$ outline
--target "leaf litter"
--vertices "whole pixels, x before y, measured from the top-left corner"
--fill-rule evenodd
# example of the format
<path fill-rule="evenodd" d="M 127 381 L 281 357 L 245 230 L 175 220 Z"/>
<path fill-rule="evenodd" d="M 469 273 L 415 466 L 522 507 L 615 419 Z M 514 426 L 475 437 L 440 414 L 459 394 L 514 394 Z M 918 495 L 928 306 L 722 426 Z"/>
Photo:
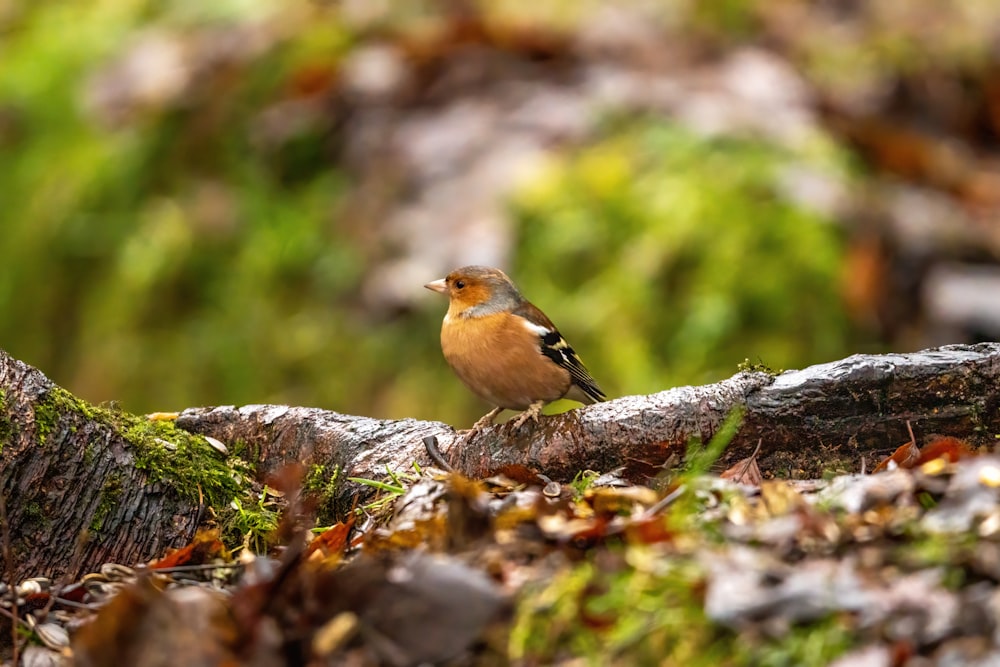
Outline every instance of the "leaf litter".
<path fill-rule="evenodd" d="M 0 613 L 19 612 L 22 664 L 103 666 L 326 665 L 769 664 L 906 665 L 986 664 L 1000 659 L 1000 503 L 1000 457 L 973 452 L 961 442 L 935 440 L 902 463 L 889 457 L 878 473 L 799 481 L 768 478 L 751 456 L 719 477 L 698 470 L 666 473 L 646 486 L 628 485 L 614 473 L 584 472 L 564 484 L 517 468 L 479 481 L 429 468 L 375 485 L 376 497 L 333 526 L 315 532 L 312 500 L 298 491 L 302 471 L 286 471 L 272 484 L 285 507 L 269 553 L 229 552 L 216 529 L 202 530 L 190 545 L 136 568 L 111 563 L 67 586 L 39 578 L 0 588 Z"/>

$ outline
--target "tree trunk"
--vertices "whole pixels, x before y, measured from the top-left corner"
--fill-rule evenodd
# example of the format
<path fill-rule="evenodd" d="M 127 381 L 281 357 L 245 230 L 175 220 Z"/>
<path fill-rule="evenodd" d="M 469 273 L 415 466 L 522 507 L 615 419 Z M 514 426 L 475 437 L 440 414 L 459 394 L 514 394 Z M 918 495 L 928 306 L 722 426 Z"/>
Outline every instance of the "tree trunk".
<path fill-rule="evenodd" d="M 760 467 L 767 473 L 805 478 L 830 469 L 858 470 L 862 456 L 881 457 L 908 439 L 906 421 L 910 421 L 920 440 L 932 433 L 958 436 L 976 444 L 990 443 L 1000 427 L 1000 344 L 952 346 L 912 354 L 862 355 L 773 377 L 763 373 L 742 373 L 713 385 L 677 388 L 647 396 L 629 396 L 530 422 L 516 431 L 501 423 L 466 441 L 446 424 L 413 420 L 379 420 L 308 408 L 265 405 L 184 410 L 175 426 L 91 407 L 54 386 L 42 374 L 0 352 L 0 491 L 6 499 L 17 574 L 80 574 L 108 561 L 138 562 L 187 542 L 201 515 L 199 498 L 219 510 L 244 491 L 227 469 L 238 460 L 224 461 L 203 438 L 191 436 L 187 431 L 220 439 L 262 479 L 291 461 L 338 472 L 334 498 L 344 509 L 367 488 L 345 482 L 347 476 L 381 479 L 387 471 L 430 465 L 422 438 L 435 435 L 456 469 L 473 478 L 510 466 L 523 466 L 564 482 L 585 468 L 600 471 L 620 469 L 627 480 L 646 484 L 666 466 L 679 462 L 692 438 L 708 441 L 733 409 L 744 410 L 743 422 L 719 464 L 724 466 L 746 455 L 761 441 Z"/>

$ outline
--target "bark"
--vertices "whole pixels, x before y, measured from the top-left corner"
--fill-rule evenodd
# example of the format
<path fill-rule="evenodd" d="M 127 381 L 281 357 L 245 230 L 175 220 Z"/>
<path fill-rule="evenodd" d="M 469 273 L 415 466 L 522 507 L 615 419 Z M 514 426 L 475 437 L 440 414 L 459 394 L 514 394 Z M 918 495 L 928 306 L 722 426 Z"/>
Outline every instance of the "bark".
<path fill-rule="evenodd" d="M 664 465 L 679 461 L 692 438 L 710 440 L 732 409 L 746 410 L 740 429 L 718 464 L 723 467 L 744 457 L 761 441 L 761 469 L 797 477 L 814 476 L 831 469 L 860 470 L 861 457 L 881 457 L 908 440 L 907 420 L 921 441 L 931 434 L 954 435 L 983 445 L 1000 432 L 1000 342 L 970 346 L 951 346 L 909 354 L 861 355 L 772 377 L 763 373 L 742 373 L 716 384 L 677 388 L 651 395 L 628 396 L 527 423 L 515 432 L 505 423 L 486 429 L 467 442 L 446 424 L 411 420 L 383 421 L 313 409 L 262 406 L 187 409 L 177 422 L 183 428 L 229 441 L 239 438 L 255 443 L 263 469 L 272 469 L 288 460 L 339 465 L 351 475 L 381 478 L 386 468 L 405 469 L 415 460 L 427 466 L 421 438 L 435 435 L 456 469 L 471 477 L 482 477 L 508 466 L 525 466 L 557 480 L 569 480 L 581 469 L 604 471 L 621 468 L 627 480 L 642 483 L 661 472 Z"/>
<path fill-rule="evenodd" d="M 349 476 L 381 479 L 387 470 L 430 465 L 422 440 L 434 435 L 456 469 L 471 477 L 481 477 L 509 466 L 524 467 L 564 482 L 583 469 L 602 471 L 620 469 L 628 481 L 647 483 L 665 468 L 679 462 L 693 437 L 707 442 L 734 408 L 746 411 L 741 426 L 719 464 L 722 468 L 746 455 L 761 441 L 760 466 L 766 473 L 805 477 L 832 469 L 859 470 L 861 457 L 880 458 L 908 439 L 906 421 L 910 421 L 920 442 L 931 433 L 960 436 L 976 444 L 989 443 L 1000 429 L 1000 343 L 952 346 L 910 354 L 862 355 L 773 377 L 762 373 L 742 373 L 713 385 L 677 388 L 647 396 L 629 396 L 530 422 L 515 431 L 502 423 L 466 439 L 444 423 L 413 420 L 380 420 L 309 408 L 266 405 L 188 409 L 176 421 L 182 429 L 246 447 L 261 479 L 292 461 L 339 468 L 342 480 Z M 43 375 L 0 352 L 0 386 L 4 397 L 0 419 L 0 492 L 6 497 L 19 574 L 80 573 L 107 561 L 137 562 L 161 554 L 164 548 L 184 544 L 196 524 L 200 509 L 183 480 L 157 481 L 135 464 L 141 457 L 134 443 L 113 420 L 94 420 L 75 409 L 57 410 L 47 417 L 47 432 L 42 439 L 37 410 L 56 389 Z M 367 488 L 345 482 L 335 492 L 343 508 Z M 102 501 L 109 487 L 120 489 L 112 508 Z M 80 534 L 91 534 L 75 560 L 71 557 Z M 93 530 L 94 518 L 103 510 L 100 530 Z"/>
<path fill-rule="evenodd" d="M 136 563 L 162 554 L 165 548 L 184 544 L 193 534 L 199 519 L 199 505 L 161 483 L 150 481 L 147 472 L 136 467 L 136 454 L 120 426 L 101 418 L 54 385 L 38 371 L 0 351 L 0 495 L 5 500 L 13 563 L 0 573 L 4 579 L 12 568 L 14 577 L 68 575 L 74 578 L 107 562 Z"/>

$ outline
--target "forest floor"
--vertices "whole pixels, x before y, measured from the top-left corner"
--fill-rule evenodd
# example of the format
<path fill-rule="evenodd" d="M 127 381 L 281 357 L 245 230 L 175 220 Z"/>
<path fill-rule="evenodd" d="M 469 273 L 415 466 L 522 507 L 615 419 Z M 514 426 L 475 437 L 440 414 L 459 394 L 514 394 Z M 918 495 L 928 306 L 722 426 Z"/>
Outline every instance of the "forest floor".
<path fill-rule="evenodd" d="M 303 471 L 291 466 L 260 489 L 260 508 L 281 511 L 280 525 L 268 535 L 247 532 L 245 548 L 228 550 L 214 529 L 203 530 L 192 544 L 149 564 L 109 564 L 69 585 L 36 578 L 17 585 L 17 606 L 10 586 L 0 587 L 4 616 L 16 610 L 18 654 L 26 665 L 495 665 L 511 664 L 860 665 L 986 664 L 1000 658 L 1000 590 L 1000 457 L 974 451 L 955 438 L 906 443 L 873 472 L 834 476 L 820 480 L 781 480 L 749 458 L 717 476 L 710 471 L 727 442 L 724 433 L 704 447 L 692 447 L 684 470 L 667 471 L 651 486 L 628 485 L 612 473 L 583 472 L 569 485 L 514 470 L 481 481 L 415 466 L 410 473 L 362 482 L 379 493 L 337 525 L 315 529 L 315 503 L 301 489 Z M 11 643 L 5 640 L 5 665 L 11 664 Z"/>

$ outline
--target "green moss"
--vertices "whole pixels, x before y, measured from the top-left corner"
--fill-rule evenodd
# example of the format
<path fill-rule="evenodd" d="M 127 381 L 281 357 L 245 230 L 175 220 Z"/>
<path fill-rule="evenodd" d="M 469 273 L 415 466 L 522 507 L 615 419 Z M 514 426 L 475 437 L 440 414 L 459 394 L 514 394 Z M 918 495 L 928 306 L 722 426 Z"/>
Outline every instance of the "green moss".
<path fill-rule="evenodd" d="M 0 453 L 1 455 L 6 444 L 13 441 L 15 431 L 14 426 L 7 413 L 6 396 L 6 392 L 0 388 Z"/>
<path fill-rule="evenodd" d="M 256 471 L 256 463 L 259 459 L 260 453 L 260 448 L 242 439 L 237 439 L 231 443 L 227 443 L 230 457 L 241 460 L 245 465 L 248 470 L 252 472 Z"/>
<path fill-rule="evenodd" d="M 41 445 L 45 444 L 57 421 L 59 414 L 55 402 L 48 399 L 51 393 L 39 399 L 35 406 L 34 411 L 35 425 L 37 442 Z"/>
<path fill-rule="evenodd" d="M 842 618 L 831 616 L 811 623 L 793 627 L 788 634 L 779 639 L 744 642 L 736 642 L 737 657 L 736 664 L 752 665 L 756 667 L 782 667 L 788 665 L 827 665 L 852 647 L 856 641 L 853 630 Z"/>
<path fill-rule="evenodd" d="M 244 493 L 249 466 L 237 457 L 224 458 L 202 437 L 177 428 L 172 422 L 153 421 L 115 409 L 94 406 L 59 388 L 54 388 L 39 399 L 35 409 L 36 431 L 39 442 L 44 443 L 62 421 L 72 424 L 74 414 L 87 421 L 106 425 L 120 432 L 130 446 L 135 459 L 136 468 L 145 471 L 151 482 L 161 483 L 170 487 L 183 497 L 194 502 L 204 501 L 217 508 L 228 507 L 232 499 Z M 93 445 L 88 443 L 83 454 L 85 462 L 94 458 Z M 95 520 L 102 521 L 104 517 L 95 515 Z M 106 490 L 113 490 L 114 482 Z"/>
<path fill-rule="evenodd" d="M 312 492 L 322 490 L 325 485 L 327 477 L 326 472 L 328 466 L 317 464 L 311 465 L 303 483 L 304 490 Z"/>
<path fill-rule="evenodd" d="M 271 493 L 270 489 L 265 486 L 263 490 L 256 494 L 243 494 L 242 499 L 234 497 L 221 518 L 223 529 L 222 539 L 227 544 L 237 544 L 242 542 L 243 547 L 257 553 L 265 553 L 273 543 L 273 536 L 279 524 L 282 504 L 280 499 Z"/>
<path fill-rule="evenodd" d="M 70 422 L 70 415 L 76 414 L 88 421 L 94 421 L 114 425 L 114 412 L 93 406 L 75 396 L 62 388 L 56 387 L 37 398 L 34 408 L 34 412 L 37 442 L 43 446 L 49 437 L 59 425 L 60 421 L 66 420 L 66 429 L 72 431 L 76 425 Z"/>
<path fill-rule="evenodd" d="M 119 413 L 122 433 L 133 449 L 136 468 L 145 471 L 151 480 L 167 484 L 189 500 L 197 501 L 203 496 L 207 503 L 217 508 L 227 507 L 231 500 L 243 493 L 247 468 L 246 464 L 235 458 L 225 459 L 202 437 L 177 428 L 172 422 L 160 421 L 151 421 L 141 417 Z"/>
<path fill-rule="evenodd" d="M 120 500 L 123 492 L 122 479 L 120 475 L 112 474 L 105 481 L 101 489 L 98 506 L 94 513 L 93 517 L 90 524 L 90 530 L 96 533 L 100 531 L 103 526 L 104 522 L 111 510 Z"/>
<path fill-rule="evenodd" d="M 279 515 L 278 502 L 264 494 L 257 499 L 251 492 L 252 467 L 235 454 L 224 458 L 201 436 L 184 431 L 168 421 L 154 421 L 124 412 L 114 407 L 94 406 L 57 387 L 40 397 L 35 406 L 36 438 L 41 445 L 60 429 L 71 431 L 84 423 L 95 423 L 114 430 L 124 438 L 133 456 L 136 469 L 144 471 L 150 483 L 162 484 L 172 489 L 181 497 L 193 503 L 203 502 L 214 508 L 220 523 L 234 527 L 241 537 L 252 535 L 256 544 L 276 525 Z M 122 476 L 113 474 L 104 481 L 96 509 L 90 523 L 90 531 L 99 532 L 124 491 Z M 27 505 L 25 512 L 30 520 L 44 522 L 46 514 L 38 503 Z M 85 464 L 90 466 L 96 458 L 95 443 L 87 441 L 82 454 Z M 242 442 L 234 451 L 245 454 L 250 448 Z"/>
<path fill-rule="evenodd" d="M 27 524 L 37 524 L 38 527 L 45 529 L 49 526 L 50 522 L 43 506 L 36 500 L 31 500 L 24 504 L 23 515 Z"/>
<path fill-rule="evenodd" d="M 94 450 L 94 444 L 92 441 L 88 440 L 84 447 L 83 454 L 83 461 L 85 466 L 89 468 L 93 464 L 94 460 L 95 451 Z"/>
<path fill-rule="evenodd" d="M 594 483 L 601 475 L 599 472 L 591 470 L 583 470 L 577 472 L 571 484 L 577 498 L 582 497 L 585 492 L 592 487 Z"/>
<path fill-rule="evenodd" d="M 755 373 L 757 372 L 764 373 L 773 377 L 780 373 L 780 371 L 776 371 L 766 364 L 760 361 L 752 362 L 748 359 L 745 359 L 737 365 L 737 371 L 743 373 Z"/>
<path fill-rule="evenodd" d="M 973 427 L 973 431 L 977 434 L 981 435 L 987 432 L 988 428 L 983 418 L 986 411 L 983 402 L 975 402 L 970 407 L 970 417 Z"/>
<path fill-rule="evenodd" d="M 317 520 L 322 525 L 330 524 L 337 520 L 338 513 L 336 505 L 337 492 L 340 485 L 341 470 L 339 466 L 335 466 L 331 473 L 326 465 L 313 464 L 310 468 L 303 483 L 303 488 L 305 492 L 312 495 L 317 500 Z"/>

